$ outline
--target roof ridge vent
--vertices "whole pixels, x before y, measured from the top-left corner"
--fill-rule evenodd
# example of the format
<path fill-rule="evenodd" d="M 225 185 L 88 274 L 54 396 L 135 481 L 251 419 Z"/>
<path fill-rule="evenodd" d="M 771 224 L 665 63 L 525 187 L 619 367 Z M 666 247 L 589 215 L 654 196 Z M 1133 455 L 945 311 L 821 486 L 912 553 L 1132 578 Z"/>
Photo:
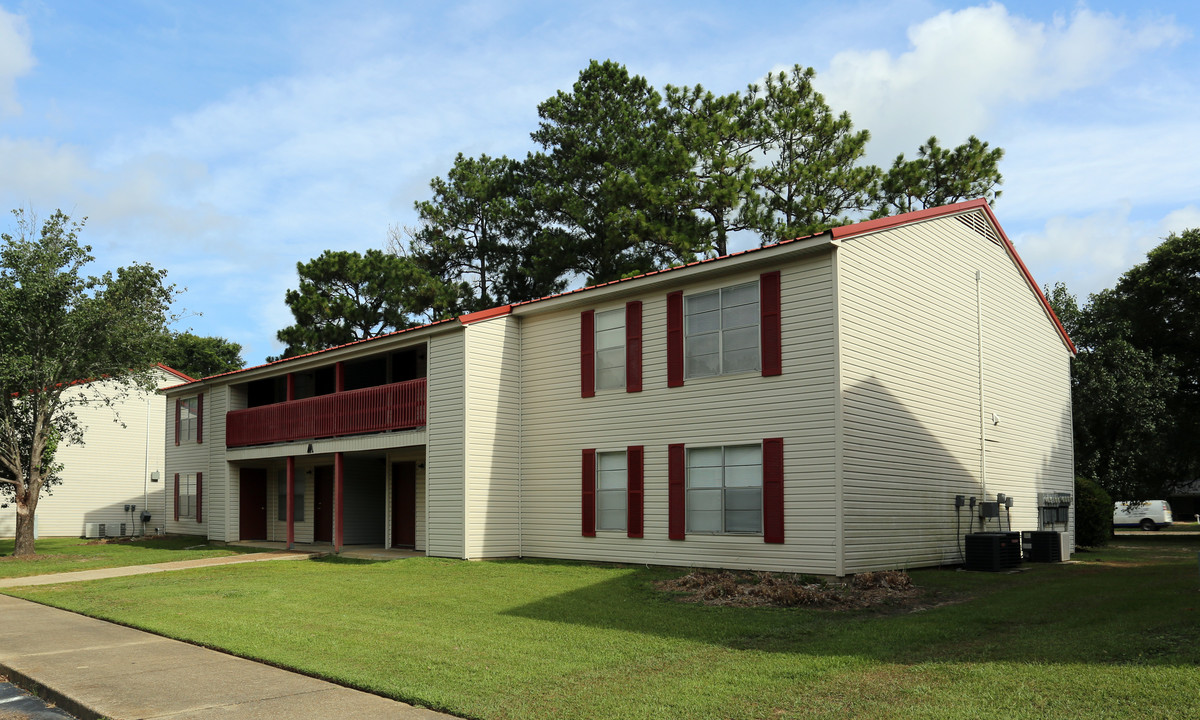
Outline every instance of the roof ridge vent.
<path fill-rule="evenodd" d="M 972 212 L 960 214 L 955 216 L 958 221 L 970 228 L 993 243 L 1002 247 L 1003 245 L 998 235 L 993 227 L 981 211 L 974 211 Z"/>

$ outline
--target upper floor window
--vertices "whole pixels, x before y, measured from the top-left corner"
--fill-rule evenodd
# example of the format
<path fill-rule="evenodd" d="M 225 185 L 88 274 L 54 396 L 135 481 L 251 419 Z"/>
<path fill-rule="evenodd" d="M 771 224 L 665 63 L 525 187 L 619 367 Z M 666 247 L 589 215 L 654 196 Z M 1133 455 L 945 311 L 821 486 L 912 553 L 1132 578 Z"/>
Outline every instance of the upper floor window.
<path fill-rule="evenodd" d="M 194 397 L 184 398 L 178 401 L 177 432 L 176 445 L 180 442 L 193 442 L 199 440 L 200 406 L 199 395 Z"/>
<path fill-rule="evenodd" d="M 689 448 L 687 453 L 686 523 L 688 533 L 760 533 L 763 529 L 763 490 L 762 449 L 760 445 Z"/>
<path fill-rule="evenodd" d="M 595 389 L 615 389 L 624 388 L 626 383 L 625 317 L 626 313 L 624 308 L 595 313 Z"/>
<path fill-rule="evenodd" d="M 706 292 L 684 297 L 684 345 L 685 377 L 690 378 L 760 370 L 760 332 L 759 289 L 757 281 Z"/>

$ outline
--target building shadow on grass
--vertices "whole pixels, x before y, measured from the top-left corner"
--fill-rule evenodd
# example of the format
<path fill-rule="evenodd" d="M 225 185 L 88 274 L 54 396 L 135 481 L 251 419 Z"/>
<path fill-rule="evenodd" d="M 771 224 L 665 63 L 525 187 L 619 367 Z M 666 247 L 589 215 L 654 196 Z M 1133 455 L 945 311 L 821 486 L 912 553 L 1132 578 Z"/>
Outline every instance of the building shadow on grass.
<path fill-rule="evenodd" d="M 909 664 L 928 662 L 990 662 L 1074 664 L 1194 666 L 1200 662 L 1200 628 L 1192 617 L 1198 608 L 1195 571 L 1184 580 L 1176 569 L 1159 565 L 1119 569 L 1042 566 L 1018 575 L 975 573 L 954 576 L 953 583 L 930 582 L 951 589 L 931 598 L 933 605 L 916 611 L 887 609 L 844 611 L 802 608 L 753 608 L 709 606 L 679 601 L 680 595 L 655 590 L 654 580 L 684 574 L 686 569 L 613 568 L 616 577 L 504 611 L 507 616 L 704 643 L 739 650 L 806 655 L 867 657 L 882 662 Z M 930 570 L 923 573 L 955 572 Z"/>

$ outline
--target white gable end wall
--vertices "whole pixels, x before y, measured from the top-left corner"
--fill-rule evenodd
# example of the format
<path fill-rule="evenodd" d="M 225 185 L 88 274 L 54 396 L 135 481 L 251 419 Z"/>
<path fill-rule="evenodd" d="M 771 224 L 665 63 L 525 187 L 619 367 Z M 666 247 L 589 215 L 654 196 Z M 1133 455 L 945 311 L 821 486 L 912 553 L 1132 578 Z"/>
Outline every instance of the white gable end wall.
<path fill-rule="evenodd" d="M 150 472 L 163 472 L 164 458 L 160 434 L 165 422 L 165 399 L 157 393 L 135 390 L 111 408 L 97 402 L 76 408 L 76 414 L 85 429 L 85 445 L 63 445 L 55 459 L 63 465 L 63 482 L 52 489 L 52 494 L 43 493 L 36 510 L 37 530 L 40 537 L 76 537 L 84 535 L 86 523 L 105 523 L 107 534 L 117 534 L 121 523 L 126 523 L 127 534 L 141 533 L 140 513 L 148 509 L 154 517 L 148 525 L 151 529 L 163 516 L 163 482 L 149 483 Z M 11 503 L 0 514 L 0 537 L 15 536 L 15 503 Z M 104 391 L 104 383 L 85 383 L 69 390 L 74 395 Z M 160 371 L 159 382 L 164 385 L 179 381 L 176 377 Z M 125 512 L 125 505 L 136 505 L 137 511 Z"/>
<path fill-rule="evenodd" d="M 1036 529 L 1036 494 L 1040 491 L 1072 492 L 1069 377 L 1069 353 L 1039 300 L 1006 250 L 951 216 L 844 240 L 838 251 L 843 415 L 845 570 L 851 573 L 883 568 L 962 562 L 955 530 L 954 495 L 983 497 L 985 464 L 988 500 L 1000 492 L 1014 496 L 1013 530 Z M 982 309 L 984 401 L 980 405 L 979 309 Z M 981 461 L 981 416 L 987 418 L 985 454 Z M 969 512 L 964 508 L 961 517 L 963 534 L 970 530 Z M 981 272 L 981 305 L 977 306 L 976 271 Z M 990 422 L 992 412 L 1002 418 L 999 427 Z M 987 530 L 1002 529 L 992 520 Z"/>

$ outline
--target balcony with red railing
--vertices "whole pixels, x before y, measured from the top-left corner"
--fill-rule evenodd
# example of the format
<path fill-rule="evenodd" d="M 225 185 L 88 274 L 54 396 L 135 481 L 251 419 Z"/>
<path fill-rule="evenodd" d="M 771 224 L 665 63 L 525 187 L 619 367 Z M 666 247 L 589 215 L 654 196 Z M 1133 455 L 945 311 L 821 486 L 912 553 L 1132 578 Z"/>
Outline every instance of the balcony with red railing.
<path fill-rule="evenodd" d="M 271 443 L 363 434 L 420 427 L 426 425 L 426 378 L 271 404 L 227 413 L 226 434 L 226 447 L 238 447 Z"/>

